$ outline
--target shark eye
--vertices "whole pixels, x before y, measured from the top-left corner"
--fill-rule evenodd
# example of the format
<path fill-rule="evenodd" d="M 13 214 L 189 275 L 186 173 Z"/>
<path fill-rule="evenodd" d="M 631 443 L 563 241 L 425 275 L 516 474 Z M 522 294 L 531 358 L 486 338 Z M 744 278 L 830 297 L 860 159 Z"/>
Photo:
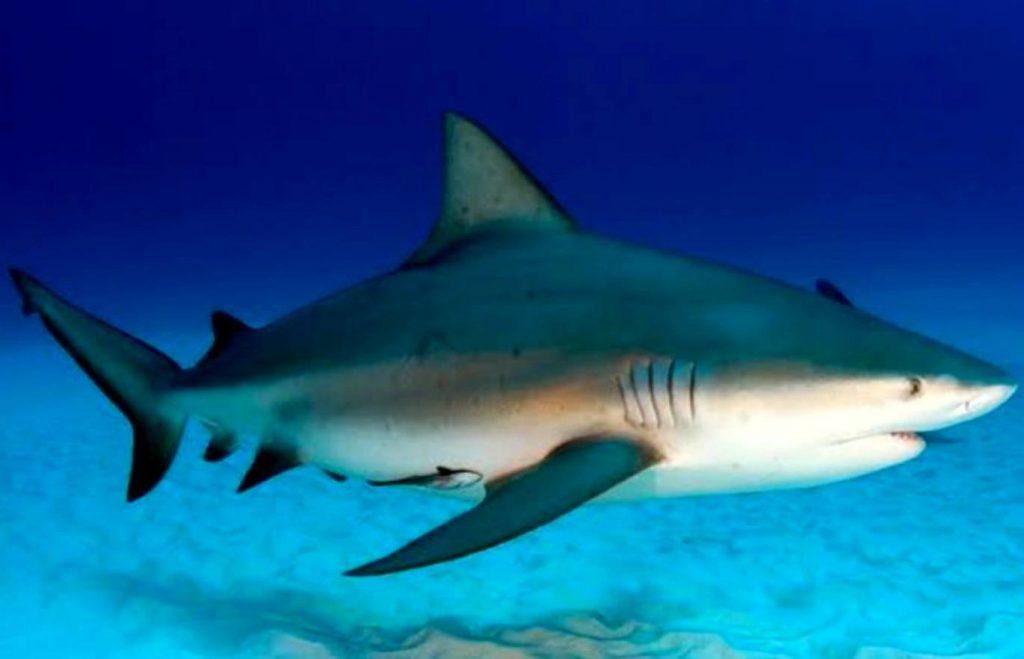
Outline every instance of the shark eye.
<path fill-rule="evenodd" d="M 922 392 L 923 386 L 923 382 L 921 378 L 915 377 L 909 377 L 908 380 L 909 388 L 907 398 L 913 398 L 917 396 Z"/>

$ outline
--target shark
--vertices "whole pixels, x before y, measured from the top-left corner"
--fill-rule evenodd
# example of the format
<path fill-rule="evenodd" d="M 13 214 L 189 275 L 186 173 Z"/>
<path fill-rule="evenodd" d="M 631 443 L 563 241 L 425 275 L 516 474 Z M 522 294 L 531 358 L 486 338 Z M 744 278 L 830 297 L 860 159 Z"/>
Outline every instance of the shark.
<path fill-rule="evenodd" d="M 974 419 L 996 408 L 1016 391 L 1015 379 L 1001 368 L 859 310 L 833 283 L 819 280 L 816 292 L 708 261 L 617 241 L 584 230 L 527 169 L 479 123 L 454 112 L 443 118 L 444 185 L 439 218 L 424 242 L 394 270 L 323 298 L 258 328 L 219 310 L 212 315 L 213 345 L 191 369 L 69 302 L 21 269 L 10 270 L 26 314 L 39 314 L 46 329 L 129 421 L 134 435 L 126 499 L 133 502 L 153 490 L 169 470 L 189 418 L 210 429 L 206 460 L 218 461 L 240 448 L 240 438 L 259 438 L 254 460 L 236 489 L 243 492 L 297 466 L 313 465 L 340 481 L 358 478 L 378 487 L 408 486 L 465 498 L 473 505 L 389 554 L 345 572 L 352 577 L 387 574 L 456 559 L 516 538 L 594 500 L 628 500 L 816 486 L 871 473 L 913 459 L 925 448 L 923 433 Z"/>

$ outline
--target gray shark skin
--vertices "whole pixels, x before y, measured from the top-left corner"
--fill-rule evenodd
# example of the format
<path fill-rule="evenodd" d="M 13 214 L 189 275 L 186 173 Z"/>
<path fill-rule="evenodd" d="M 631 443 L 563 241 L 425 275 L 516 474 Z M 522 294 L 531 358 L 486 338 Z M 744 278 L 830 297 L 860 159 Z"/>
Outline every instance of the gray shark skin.
<path fill-rule="evenodd" d="M 457 558 L 509 540 L 594 499 L 632 499 L 809 486 L 850 478 L 910 460 L 925 447 L 918 432 L 942 428 L 986 414 L 1011 396 L 1017 384 L 1000 368 L 859 311 L 834 285 L 819 281 L 817 294 L 724 266 L 609 240 L 579 229 L 565 211 L 498 142 L 464 116 L 445 116 L 445 187 L 440 219 L 425 243 L 399 269 L 310 304 L 262 328 L 252 328 L 223 312 L 213 314 L 214 345 L 194 367 L 183 370 L 159 351 L 77 308 L 19 269 L 11 273 L 28 313 L 40 313 L 45 326 L 130 421 L 134 431 L 130 502 L 153 490 L 172 462 L 187 418 L 198 420 L 213 433 L 205 459 L 219 460 L 237 448 L 239 435 L 260 438 L 260 448 L 239 492 L 299 465 L 315 465 L 339 480 L 358 477 L 377 485 L 415 486 L 476 500 L 477 505 L 391 554 L 348 572 L 352 575 L 385 574 Z"/>

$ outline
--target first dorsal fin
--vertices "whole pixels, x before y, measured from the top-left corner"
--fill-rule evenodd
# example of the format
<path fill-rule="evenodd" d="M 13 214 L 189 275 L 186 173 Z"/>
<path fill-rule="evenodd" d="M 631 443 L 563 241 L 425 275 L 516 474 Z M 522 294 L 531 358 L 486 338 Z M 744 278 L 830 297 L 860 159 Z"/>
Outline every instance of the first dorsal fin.
<path fill-rule="evenodd" d="M 500 224 L 566 232 L 574 228 L 574 222 L 557 202 L 502 144 L 477 123 L 463 116 L 449 112 L 444 115 L 444 187 L 441 214 L 430 236 L 408 261 L 408 265 L 418 265 L 428 262 L 449 246 L 480 229 Z"/>
<path fill-rule="evenodd" d="M 200 361 L 206 361 L 217 356 L 238 336 L 250 332 L 253 328 L 237 318 L 221 310 L 212 312 L 211 319 L 211 326 L 214 338 L 211 346 Z"/>

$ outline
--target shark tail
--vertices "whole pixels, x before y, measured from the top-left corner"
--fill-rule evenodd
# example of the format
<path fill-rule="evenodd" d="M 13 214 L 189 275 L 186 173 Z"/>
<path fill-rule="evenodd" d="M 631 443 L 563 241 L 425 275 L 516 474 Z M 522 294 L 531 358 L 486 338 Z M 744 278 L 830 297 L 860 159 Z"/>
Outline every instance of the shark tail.
<path fill-rule="evenodd" d="M 167 472 L 178 448 L 186 420 L 183 414 L 167 409 L 163 394 L 171 385 L 181 369 L 166 355 L 67 302 L 25 272 L 12 268 L 10 275 L 21 296 L 25 315 L 38 313 L 47 329 L 64 349 L 129 420 L 134 431 L 132 463 L 127 493 L 127 501 L 134 501 L 151 491 Z"/>

